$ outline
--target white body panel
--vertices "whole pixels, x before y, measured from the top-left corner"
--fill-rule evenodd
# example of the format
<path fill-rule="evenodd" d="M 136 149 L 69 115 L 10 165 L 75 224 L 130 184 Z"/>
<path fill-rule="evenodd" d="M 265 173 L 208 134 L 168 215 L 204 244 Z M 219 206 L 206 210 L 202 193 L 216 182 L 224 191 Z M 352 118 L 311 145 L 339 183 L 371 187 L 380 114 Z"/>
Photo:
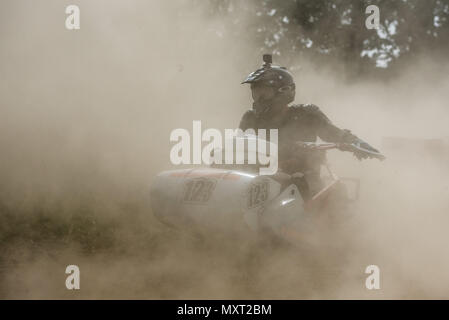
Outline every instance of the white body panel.
<path fill-rule="evenodd" d="M 212 228 L 242 228 L 258 231 L 262 226 L 271 228 L 276 232 L 304 215 L 303 199 L 295 185 L 288 185 L 281 193 L 281 184 L 268 176 L 259 176 L 237 171 L 211 168 L 201 168 L 197 169 L 190 169 L 167 171 L 160 173 L 153 184 L 151 190 L 154 213 L 161 221 L 181 227 L 192 223 L 197 226 Z"/>

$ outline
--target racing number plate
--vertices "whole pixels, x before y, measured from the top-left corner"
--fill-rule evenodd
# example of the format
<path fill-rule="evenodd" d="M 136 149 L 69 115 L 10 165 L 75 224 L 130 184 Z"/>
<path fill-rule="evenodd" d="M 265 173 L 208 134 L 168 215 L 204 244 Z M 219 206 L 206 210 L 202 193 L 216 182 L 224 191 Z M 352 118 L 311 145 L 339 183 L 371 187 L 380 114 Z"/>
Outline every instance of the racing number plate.
<path fill-rule="evenodd" d="M 216 180 L 212 179 L 200 177 L 201 178 L 196 178 L 188 180 L 185 184 L 183 197 L 182 201 L 186 203 L 196 204 L 200 204 L 204 203 L 208 201 L 216 185 Z"/>
<path fill-rule="evenodd" d="M 264 180 L 259 182 L 253 183 L 251 185 L 248 192 L 248 208 L 256 207 L 266 201 L 268 198 L 269 189 L 269 185 L 268 181 Z"/>

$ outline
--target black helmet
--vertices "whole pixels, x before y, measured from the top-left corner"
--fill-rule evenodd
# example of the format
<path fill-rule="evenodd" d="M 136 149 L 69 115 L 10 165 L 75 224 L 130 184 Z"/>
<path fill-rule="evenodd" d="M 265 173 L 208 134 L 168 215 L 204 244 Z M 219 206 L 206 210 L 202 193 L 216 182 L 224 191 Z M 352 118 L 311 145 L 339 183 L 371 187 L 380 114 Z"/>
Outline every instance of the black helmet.
<path fill-rule="evenodd" d="M 290 73 L 285 67 L 272 66 L 272 56 L 269 54 L 264 54 L 263 59 L 264 63 L 262 67 L 251 73 L 247 77 L 241 84 L 248 83 L 264 82 L 264 84 L 279 88 L 290 85 L 294 86 L 294 82 L 293 77 Z"/>
<path fill-rule="evenodd" d="M 289 71 L 284 67 L 272 66 L 272 56 L 269 54 L 264 54 L 263 59 L 264 63 L 262 67 L 251 73 L 247 77 L 242 83 L 259 84 L 272 87 L 276 90 L 276 95 L 273 101 L 268 102 L 268 104 L 279 103 L 288 104 L 294 100 L 295 92 L 295 85 L 293 77 Z"/>

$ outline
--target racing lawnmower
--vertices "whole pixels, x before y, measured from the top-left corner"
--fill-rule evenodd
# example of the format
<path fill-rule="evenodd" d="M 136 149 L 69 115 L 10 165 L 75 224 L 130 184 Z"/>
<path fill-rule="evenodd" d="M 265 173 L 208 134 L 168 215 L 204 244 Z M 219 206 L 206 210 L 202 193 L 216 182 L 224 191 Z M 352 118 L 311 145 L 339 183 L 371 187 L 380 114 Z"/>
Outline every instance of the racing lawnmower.
<path fill-rule="evenodd" d="M 228 165 L 224 164 L 213 164 L 208 167 L 163 171 L 156 176 L 150 190 L 153 213 L 160 221 L 172 227 L 180 229 L 192 227 L 196 230 L 226 230 L 270 234 L 293 243 L 298 242 L 302 232 L 310 228 L 310 222 L 329 210 L 337 211 L 335 203 L 347 204 L 357 198 L 358 190 L 358 179 L 348 180 L 356 185 L 356 197 L 349 198 L 345 193 L 343 185 L 344 179 L 341 179 L 331 171 L 327 165 L 329 176 L 324 179 L 325 184 L 319 191 L 307 196 L 308 187 L 300 173 L 290 175 L 280 171 L 273 175 L 259 175 L 259 164 Z M 375 149 L 365 148 L 364 143 L 343 144 L 331 143 L 297 142 L 298 148 L 308 152 L 336 149 L 356 152 L 372 158 L 383 160 L 385 157 Z"/>

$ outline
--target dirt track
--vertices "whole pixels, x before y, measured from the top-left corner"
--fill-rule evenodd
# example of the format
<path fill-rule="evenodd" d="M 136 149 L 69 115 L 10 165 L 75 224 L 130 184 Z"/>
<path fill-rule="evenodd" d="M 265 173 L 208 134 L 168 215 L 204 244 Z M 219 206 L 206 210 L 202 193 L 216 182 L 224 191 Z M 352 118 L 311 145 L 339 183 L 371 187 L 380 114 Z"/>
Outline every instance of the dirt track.
<path fill-rule="evenodd" d="M 259 65 L 259 52 L 246 43 L 225 41 L 212 32 L 222 24 L 195 11 L 182 15 L 184 8 L 177 2 L 135 2 L 129 7 L 121 1 L 105 1 L 95 5 L 83 1 L 82 26 L 79 33 L 66 33 L 58 2 L 29 2 L 17 5 L 10 0 L 1 14 L 0 87 L 0 298 L 323 298 L 448 298 L 449 276 L 448 233 L 448 178 L 447 161 L 434 154 L 402 152 L 398 155 L 381 147 L 382 136 L 397 136 L 411 138 L 445 138 L 449 136 L 447 106 L 449 87 L 447 64 L 418 57 L 399 77 L 387 83 L 364 80 L 345 83 L 337 67 L 319 68 L 301 60 L 301 72 L 297 71 L 297 102 L 315 103 L 340 127 L 349 129 L 385 153 L 388 161 L 357 162 L 351 155 L 331 153 L 331 162 L 338 175 L 362 178 L 362 192 L 358 219 L 353 230 L 342 235 L 326 234 L 327 243 L 337 239 L 341 244 L 303 252 L 264 249 L 256 250 L 244 239 L 213 235 L 205 242 L 192 241 L 175 234 L 153 218 L 148 200 L 148 186 L 156 172 L 169 168 L 170 132 L 176 128 L 191 128 L 192 120 L 201 119 L 206 127 L 223 129 L 237 126 L 241 116 L 251 105 L 249 89 L 240 85 L 242 78 Z M 365 266 L 376 263 L 381 269 L 381 291 L 365 290 Z M 65 288 L 65 266 L 75 264 L 81 268 L 81 291 L 73 292 Z M 33 3 L 33 11 L 23 8 Z"/>

